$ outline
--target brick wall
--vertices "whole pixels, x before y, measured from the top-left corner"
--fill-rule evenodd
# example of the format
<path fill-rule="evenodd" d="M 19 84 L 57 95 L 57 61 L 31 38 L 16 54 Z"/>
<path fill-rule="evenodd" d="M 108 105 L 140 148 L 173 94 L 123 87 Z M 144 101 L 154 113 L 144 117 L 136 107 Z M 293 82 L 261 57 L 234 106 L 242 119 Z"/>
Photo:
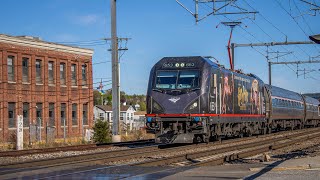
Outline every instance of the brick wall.
<path fill-rule="evenodd" d="M 66 103 L 66 112 L 68 137 L 80 136 L 82 132 L 81 120 L 83 113 L 83 104 L 88 104 L 88 125 L 83 128 L 91 128 L 93 121 L 93 95 L 92 72 L 92 57 L 78 54 L 36 48 L 25 46 L 20 46 L 8 43 L 0 43 L 0 142 L 10 140 L 10 134 L 15 132 L 15 128 L 9 128 L 8 113 L 8 102 L 15 102 L 15 115 L 23 115 L 23 103 L 29 103 L 29 115 L 30 123 L 36 123 L 37 103 L 42 103 L 42 127 L 48 122 L 49 112 L 49 103 L 54 103 L 54 111 L 56 131 L 56 137 L 60 138 L 63 137 L 63 130 L 60 118 L 61 103 Z M 8 82 L 7 56 L 14 56 L 14 64 L 15 82 Z M 29 58 L 28 67 L 29 73 L 28 75 L 29 79 L 28 83 L 22 82 L 22 58 Z M 54 61 L 54 75 L 55 83 L 49 86 L 48 79 L 48 61 Z M 63 61 L 66 65 L 66 85 L 60 85 L 60 65 Z M 41 75 L 42 83 L 36 84 L 36 59 L 41 60 Z M 71 86 L 71 64 L 75 64 L 77 69 L 76 73 L 77 79 L 77 86 Z M 72 125 L 72 104 L 77 104 L 77 114 L 78 120 L 77 125 Z M 86 65 L 87 69 L 87 86 L 82 86 L 82 65 Z M 42 129 L 43 138 L 45 138 L 45 128 Z M 24 131 L 29 131 L 26 127 Z"/>

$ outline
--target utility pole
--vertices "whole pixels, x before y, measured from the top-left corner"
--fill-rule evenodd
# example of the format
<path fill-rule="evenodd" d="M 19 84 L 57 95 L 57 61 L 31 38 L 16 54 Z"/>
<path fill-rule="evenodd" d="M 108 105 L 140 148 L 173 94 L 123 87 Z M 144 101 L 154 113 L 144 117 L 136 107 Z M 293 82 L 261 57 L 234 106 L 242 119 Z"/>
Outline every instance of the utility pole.
<path fill-rule="evenodd" d="M 116 0 L 111 0 L 111 28 L 112 48 L 112 111 L 113 115 L 112 136 L 112 141 L 115 142 L 119 142 L 121 141 L 120 128 L 120 85 L 119 78 L 120 74 L 119 71 L 118 46 L 118 42 L 116 24 Z"/>

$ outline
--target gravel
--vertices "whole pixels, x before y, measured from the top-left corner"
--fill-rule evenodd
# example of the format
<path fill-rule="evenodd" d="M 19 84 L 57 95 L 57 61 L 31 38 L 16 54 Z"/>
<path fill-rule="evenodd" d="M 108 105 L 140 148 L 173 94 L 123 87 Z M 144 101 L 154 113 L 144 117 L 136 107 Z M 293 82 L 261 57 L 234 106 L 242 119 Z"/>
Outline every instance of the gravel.
<path fill-rule="evenodd" d="M 93 150 L 77 151 L 69 151 L 63 152 L 63 151 L 51 153 L 43 154 L 35 154 L 23 156 L 13 157 L 0 157 L 0 165 L 16 163 L 21 162 L 31 161 L 38 160 L 52 159 L 56 158 L 73 156 L 85 154 L 97 153 L 102 152 L 118 151 L 119 150 L 130 149 L 127 147 L 109 147 L 105 148 L 98 148 Z"/>

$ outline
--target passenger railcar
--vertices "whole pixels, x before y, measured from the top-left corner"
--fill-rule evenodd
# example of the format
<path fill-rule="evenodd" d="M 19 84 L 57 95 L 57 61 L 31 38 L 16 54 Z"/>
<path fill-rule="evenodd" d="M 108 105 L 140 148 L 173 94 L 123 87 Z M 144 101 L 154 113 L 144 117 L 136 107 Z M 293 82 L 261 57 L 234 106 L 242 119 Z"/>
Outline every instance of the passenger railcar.
<path fill-rule="evenodd" d="M 150 73 L 147 96 L 147 127 L 156 133 L 156 142 L 165 143 L 187 143 L 209 141 L 209 139 L 220 138 L 224 136 L 239 136 L 266 133 L 275 129 L 292 128 L 301 128 L 306 125 L 314 126 L 319 124 L 319 101 L 281 88 L 265 85 L 261 79 L 252 74 L 245 74 L 239 71 L 231 71 L 218 64 L 214 63 L 210 60 L 199 56 L 194 57 L 165 57 L 155 64 Z"/>

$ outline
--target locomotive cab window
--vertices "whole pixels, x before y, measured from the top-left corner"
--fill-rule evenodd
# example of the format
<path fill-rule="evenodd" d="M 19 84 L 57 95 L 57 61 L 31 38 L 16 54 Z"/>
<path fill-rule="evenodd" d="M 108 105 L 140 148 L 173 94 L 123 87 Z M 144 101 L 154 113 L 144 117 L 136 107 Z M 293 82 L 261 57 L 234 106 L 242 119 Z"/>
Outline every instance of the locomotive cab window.
<path fill-rule="evenodd" d="M 199 71 L 193 70 L 185 70 L 183 71 L 158 71 L 157 74 L 156 79 L 155 88 L 162 89 L 189 89 L 198 88 L 199 86 Z"/>
<path fill-rule="evenodd" d="M 179 75 L 179 76 L 177 84 L 177 88 L 180 89 L 193 88 L 197 88 L 199 85 L 199 72 L 197 71 L 181 71 Z"/>

